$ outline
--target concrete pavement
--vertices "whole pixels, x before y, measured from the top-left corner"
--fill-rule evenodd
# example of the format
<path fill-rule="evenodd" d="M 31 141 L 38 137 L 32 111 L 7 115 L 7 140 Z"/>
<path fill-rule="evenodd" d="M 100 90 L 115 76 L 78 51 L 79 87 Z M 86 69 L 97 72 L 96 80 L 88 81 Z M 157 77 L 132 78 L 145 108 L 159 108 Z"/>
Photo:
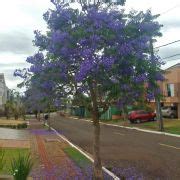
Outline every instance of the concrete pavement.
<path fill-rule="evenodd" d="M 29 134 L 27 130 L 25 129 L 26 130 L 21 130 L 6 128 L 0 128 L 0 139 L 10 139 L 21 140 L 25 140 L 29 139 Z"/>
<path fill-rule="evenodd" d="M 29 133 L 27 130 L 21 130 L 5 128 L 0 128 L 0 147 L 9 148 L 30 148 Z"/>

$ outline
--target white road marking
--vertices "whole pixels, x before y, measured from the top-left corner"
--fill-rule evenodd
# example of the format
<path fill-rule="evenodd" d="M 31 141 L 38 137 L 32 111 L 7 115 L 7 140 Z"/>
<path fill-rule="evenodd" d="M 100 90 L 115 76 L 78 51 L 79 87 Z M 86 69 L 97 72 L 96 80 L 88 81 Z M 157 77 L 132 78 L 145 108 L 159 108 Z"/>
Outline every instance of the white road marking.
<path fill-rule="evenodd" d="M 159 145 L 167 147 L 172 148 L 179 150 L 180 150 L 180 147 L 177 147 L 165 144 L 161 143 L 159 143 Z"/>
<path fill-rule="evenodd" d="M 126 135 L 118 132 L 117 132 L 112 133 L 115 134 L 123 136 Z"/>
<path fill-rule="evenodd" d="M 53 130 L 56 134 L 58 136 L 65 141 L 70 145 L 76 149 L 86 157 L 92 162 L 94 162 L 93 158 L 88 155 L 88 153 L 84 152 L 81 148 L 76 145 L 75 145 L 71 142 L 64 136 L 55 130 L 54 128 L 50 127 L 52 131 Z M 109 171 L 108 169 L 103 166 L 102 168 L 104 172 L 105 172 L 115 180 L 120 180 L 120 178 L 116 176 L 113 172 Z M 48 126 L 48 124 L 45 125 Z"/>

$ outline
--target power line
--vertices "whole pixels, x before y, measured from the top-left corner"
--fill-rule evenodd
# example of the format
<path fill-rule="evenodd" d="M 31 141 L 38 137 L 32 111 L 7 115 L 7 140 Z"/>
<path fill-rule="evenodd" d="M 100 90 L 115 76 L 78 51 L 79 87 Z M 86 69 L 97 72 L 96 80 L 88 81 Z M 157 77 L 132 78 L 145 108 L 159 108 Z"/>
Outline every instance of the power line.
<path fill-rule="evenodd" d="M 159 46 L 158 46 L 153 49 L 156 49 L 166 46 L 179 42 L 180 42 L 180 40 L 177 40 L 172 42 Z"/>
<path fill-rule="evenodd" d="M 175 58 L 177 59 L 171 59 L 164 61 L 167 62 L 179 60 L 180 62 L 180 58 Z"/>
<path fill-rule="evenodd" d="M 175 54 L 164 58 L 161 58 L 162 60 L 171 58 L 176 56 L 180 56 L 180 52 L 179 54 Z"/>
<path fill-rule="evenodd" d="M 170 8 L 165 11 L 159 14 L 161 15 L 165 14 L 179 7 L 180 7 L 180 4 L 176 4 L 178 5 L 171 7 L 173 8 Z M 157 49 L 162 47 L 167 46 L 174 43 L 180 42 L 180 40 L 177 40 L 172 42 L 159 46 L 158 46 L 153 49 Z"/>
<path fill-rule="evenodd" d="M 171 61 L 180 60 L 180 58 L 173 59 L 169 59 L 170 58 L 178 56 L 180 56 L 180 54 L 175 54 L 164 58 L 160 58 L 163 60 L 168 59 L 170 60 L 165 60 L 167 61 Z M 162 15 L 163 15 L 170 12 L 171 11 L 179 7 L 180 7 L 180 4 L 177 4 L 177 5 L 171 8 L 170 8 L 167 10 L 159 14 Z M 167 46 L 175 43 L 180 42 L 180 40 L 177 40 L 166 44 L 155 47 L 154 49 L 159 49 L 159 48 Z"/>
<path fill-rule="evenodd" d="M 167 10 L 159 14 L 161 15 L 165 14 L 179 7 L 180 7 L 180 4 L 176 4 L 178 5 L 171 7 L 173 8 L 170 8 Z"/>

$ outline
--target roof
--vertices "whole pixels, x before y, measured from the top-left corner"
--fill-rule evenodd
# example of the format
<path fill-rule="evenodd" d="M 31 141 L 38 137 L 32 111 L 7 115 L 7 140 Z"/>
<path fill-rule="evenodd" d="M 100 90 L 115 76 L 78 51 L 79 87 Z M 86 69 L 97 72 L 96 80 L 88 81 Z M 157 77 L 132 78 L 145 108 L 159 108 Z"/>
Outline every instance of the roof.
<path fill-rule="evenodd" d="M 180 67 L 180 63 L 178 63 L 165 69 L 166 70 L 173 68 Z"/>

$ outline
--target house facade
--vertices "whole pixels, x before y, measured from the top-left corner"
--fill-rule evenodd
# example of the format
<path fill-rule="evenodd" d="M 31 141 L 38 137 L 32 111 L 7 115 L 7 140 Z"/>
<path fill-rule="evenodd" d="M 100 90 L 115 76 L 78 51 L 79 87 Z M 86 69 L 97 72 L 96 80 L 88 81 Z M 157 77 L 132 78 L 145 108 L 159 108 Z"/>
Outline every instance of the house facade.
<path fill-rule="evenodd" d="M 6 103 L 8 96 L 8 89 L 5 82 L 4 74 L 2 73 L 0 73 L 0 109 L 3 109 L 5 104 L 6 104 Z"/>
<path fill-rule="evenodd" d="M 180 118 L 180 63 L 175 64 L 177 65 L 172 66 L 165 70 L 165 76 L 164 74 L 165 79 L 160 85 L 160 87 L 164 96 L 164 98 L 161 103 L 162 103 L 163 106 L 176 106 L 178 111 L 178 118 Z"/>

